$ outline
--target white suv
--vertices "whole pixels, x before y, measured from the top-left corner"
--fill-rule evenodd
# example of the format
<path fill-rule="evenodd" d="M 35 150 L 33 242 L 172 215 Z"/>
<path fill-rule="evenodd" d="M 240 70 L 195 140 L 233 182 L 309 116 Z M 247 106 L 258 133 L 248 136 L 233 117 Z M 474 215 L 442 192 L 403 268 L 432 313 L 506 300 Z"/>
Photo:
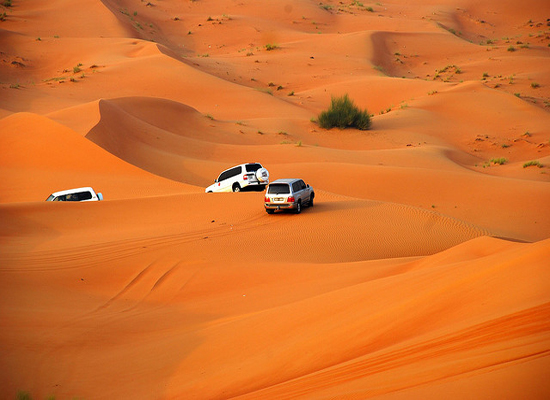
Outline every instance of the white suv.
<path fill-rule="evenodd" d="M 222 172 L 212 185 L 208 186 L 205 190 L 206 193 L 219 192 L 238 192 L 246 188 L 254 188 L 263 190 L 269 182 L 269 172 L 259 163 L 248 163 L 235 166 Z"/>
<path fill-rule="evenodd" d="M 52 193 L 45 201 L 99 201 L 104 199 L 102 193 L 96 193 L 93 188 L 89 187 L 83 187 L 81 188 L 71 189 Z"/>

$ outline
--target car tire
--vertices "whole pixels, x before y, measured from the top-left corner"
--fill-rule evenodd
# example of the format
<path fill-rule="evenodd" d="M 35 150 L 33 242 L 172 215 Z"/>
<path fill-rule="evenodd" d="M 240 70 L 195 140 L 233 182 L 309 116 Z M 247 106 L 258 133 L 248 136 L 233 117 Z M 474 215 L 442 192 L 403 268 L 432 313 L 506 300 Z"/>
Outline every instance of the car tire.
<path fill-rule="evenodd" d="M 232 188 L 233 192 L 240 192 L 241 190 L 241 188 L 239 184 L 237 183 L 235 183 Z"/>
<path fill-rule="evenodd" d="M 276 210 L 270 209 L 266 209 L 266 212 L 269 214 L 274 214 L 274 211 Z"/>
<path fill-rule="evenodd" d="M 302 203 L 301 205 L 301 201 L 300 199 L 296 205 L 295 212 L 296 214 L 300 214 L 301 213 Z"/>
<path fill-rule="evenodd" d="M 310 197 L 308 206 L 311 207 L 313 207 L 314 203 L 314 195 L 313 193 Z"/>

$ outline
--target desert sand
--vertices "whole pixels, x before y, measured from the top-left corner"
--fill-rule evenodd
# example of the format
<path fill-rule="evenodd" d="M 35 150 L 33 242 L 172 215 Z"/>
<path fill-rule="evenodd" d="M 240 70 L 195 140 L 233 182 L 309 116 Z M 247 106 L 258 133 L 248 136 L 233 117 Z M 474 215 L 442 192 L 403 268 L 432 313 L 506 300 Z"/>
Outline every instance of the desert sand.
<path fill-rule="evenodd" d="M 10 0 L 0 7 L 0 398 L 69 399 L 550 399 L 550 29 L 550 2 L 543 0 L 438 0 L 365 2 L 293 0 L 82 0 Z M 262 162 L 273 179 L 299 177 L 316 189 L 316 205 L 298 214 L 265 214 L 262 192 L 204 194 L 204 190 L 223 170 L 242 162 Z M 335 96 L 346 95 L 372 115 L 372 130 L 322 129 L 315 120 Z M 88 185 L 104 194 L 105 201 L 81 203 L 44 202 L 51 192 Z"/>

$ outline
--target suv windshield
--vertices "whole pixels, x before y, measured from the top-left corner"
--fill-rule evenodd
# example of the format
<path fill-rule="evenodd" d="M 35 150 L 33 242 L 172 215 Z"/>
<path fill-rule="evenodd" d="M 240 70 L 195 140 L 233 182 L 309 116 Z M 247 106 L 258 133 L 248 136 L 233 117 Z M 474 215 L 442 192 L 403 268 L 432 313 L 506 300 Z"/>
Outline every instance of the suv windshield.
<path fill-rule="evenodd" d="M 290 192 L 290 188 L 288 184 L 272 184 L 269 186 L 268 193 L 271 194 L 289 194 Z"/>
<path fill-rule="evenodd" d="M 247 164 L 245 167 L 247 172 L 255 172 L 261 168 L 263 167 L 259 164 Z"/>

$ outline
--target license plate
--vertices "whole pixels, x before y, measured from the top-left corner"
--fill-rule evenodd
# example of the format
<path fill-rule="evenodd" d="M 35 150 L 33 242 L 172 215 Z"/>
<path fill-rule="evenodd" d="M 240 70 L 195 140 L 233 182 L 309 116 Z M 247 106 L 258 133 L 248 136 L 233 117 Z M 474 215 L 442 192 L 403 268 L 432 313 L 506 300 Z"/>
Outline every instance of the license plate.
<path fill-rule="evenodd" d="M 283 198 L 277 197 L 279 198 L 274 198 L 272 199 L 276 202 L 280 202 L 284 201 L 284 198 Z"/>

